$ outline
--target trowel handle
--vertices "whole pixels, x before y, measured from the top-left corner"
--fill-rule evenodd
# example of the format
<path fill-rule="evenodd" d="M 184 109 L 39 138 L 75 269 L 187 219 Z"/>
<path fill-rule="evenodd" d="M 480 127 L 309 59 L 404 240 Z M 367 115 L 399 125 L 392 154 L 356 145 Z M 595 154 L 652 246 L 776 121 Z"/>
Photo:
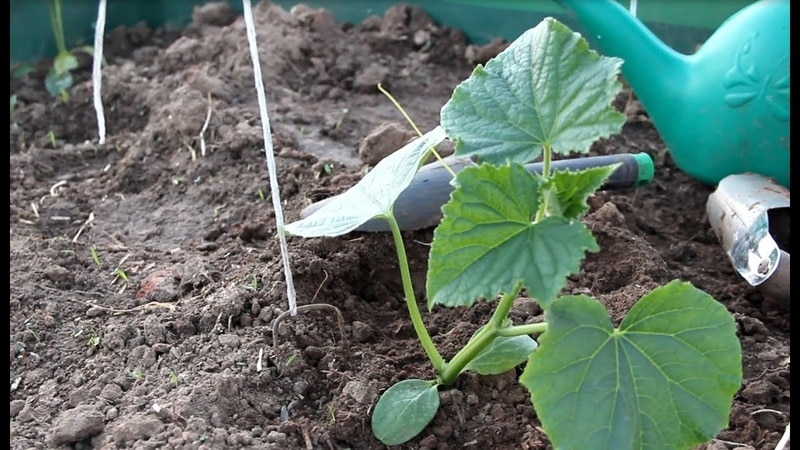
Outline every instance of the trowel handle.
<path fill-rule="evenodd" d="M 402 230 L 416 230 L 435 226 L 441 221 L 442 215 L 441 207 L 449 201 L 450 195 L 454 188 L 450 182 L 453 176 L 438 161 L 422 167 L 413 179 L 411 183 L 398 197 L 393 208 L 395 217 Z M 652 181 L 654 173 L 654 162 L 647 153 L 583 157 L 553 161 L 550 168 L 554 170 L 579 170 L 595 167 L 602 167 L 620 163 L 620 165 L 599 189 L 607 190 L 631 188 L 648 184 Z M 358 227 L 357 231 L 370 231 L 375 232 L 390 231 L 387 222 L 382 219 L 373 219 Z M 464 157 L 449 157 L 444 160 L 453 171 L 457 172 L 475 164 L 471 159 Z M 540 174 L 543 168 L 543 163 L 530 163 L 525 165 L 529 172 Z M 319 207 L 312 203 L 301 216 L 306 217 Z"/>
<path fill-rule="evenodd" d="M 778 266 L 773 274 L 765 281 L 756 287 L 762 292 L 764 296 L 775 300 L 779 306 L 788 310 L 790 309 L 790 280 L 791 276 L 790 269 L 790 254 L 781 249 Z"/>
<path fill-rule="evenodd" d="M 555 170 L 561 170 L 568 169 L 573 171 L 622 163 L 600 188 L 606 190 L 621 189 L 642 186 L 651 183 L 654 175 L 654 167 L 653 162 L 649 155 L 645 153 L 631 154 L 622 154 L 586 157 L 553 161 L 550 167 Z M 525 165 L 531 173 L 541 173 L 543 163 L 534 163 Z"/>

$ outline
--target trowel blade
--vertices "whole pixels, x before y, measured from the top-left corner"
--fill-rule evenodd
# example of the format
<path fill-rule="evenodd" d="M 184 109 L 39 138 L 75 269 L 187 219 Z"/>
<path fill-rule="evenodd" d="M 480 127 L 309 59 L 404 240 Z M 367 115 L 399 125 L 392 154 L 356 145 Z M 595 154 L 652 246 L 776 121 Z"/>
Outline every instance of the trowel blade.
<path fill-rule="evenodd" d="M 770 228 L 768 212 L 775 209 L 790 208 L 789 190 L 778 185 L 766 178 L 755 174 L 747 173 L 728 176 L 721 180 L 716 189 L 709 197 L 706 208 L 710 225 L 719 239 L 735 270 L 752 286 L 758 286 L 770 279 L 781 266 L 782 253 L 788 267 L 788 253 L 782 251 L 770 232 Z"/>

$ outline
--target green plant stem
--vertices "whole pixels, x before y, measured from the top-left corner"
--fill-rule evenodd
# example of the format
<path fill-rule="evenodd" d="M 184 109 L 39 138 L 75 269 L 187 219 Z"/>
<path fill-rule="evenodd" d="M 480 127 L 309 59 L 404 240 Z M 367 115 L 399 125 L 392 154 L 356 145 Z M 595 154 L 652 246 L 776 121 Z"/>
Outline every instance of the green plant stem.
<path fill-rule="evenodd" d="M 445 363 L 442 357 L 436 348 L 425 326 L 417 304 L 412 282 L 406 253 L 400 229 L 396 219 L 390 215 L 385 218 L 389 224 L 396 248 L 398 261 L 400 268 L 401 276 L 407 308 L 414 328 L 418 338 L 422 346 L 430 360 L 437 374 L 443 373 L 445 367 Z"/>
<path fill-rule="evenodd" d="M 393 104 L 399 111 L 412 127 L 419 137 L 423 135 L 423 134 L 412 119 L 410 117 L 405 110 L 393 96 L 383 87 L 381 83 L 378 83 L 377 87 L 379 91 L 385 95 Z"/>
<path fill-rule="evenodd" d="M 522 287 L 522 283 L 519 281 L 513 290 L 503 295 L 487 325 L 480 330 L 473 337 L 451 360 L 440 374 L 440 378 L 443 385 L 449 385 L 453 383 L 465 367 L 487 346 L 499 335 L 499 331 L 505 328 L 505 322 L 509 312 Z"/>
<path fill-rule="evenodd" d="M 552 146 L 545 144 L 542 149 L 543 156 L 541 177 L 545 182 L 550 178 L 551 172 Z M 545 196 L 539 206 L 535 217 L 535 221 L 538 222 L 544 219 L 547 213 L 549 199 Z M 540 195 L 541 193 L 541 187 L 540 189 Z"/>
<path fill-rule="evenodd" d="M 511 337 L 523 335 L 540 334 L 547 330 L 547 323 L 545 322 L 531 324 L 521 325 L 505 327 L 497 330 L 497 336 Z"/>
<path fill-rule="evenodd" d="M 548 145 L 544 145 L 543 148 L 542 176 L 544 179 L 548 179 L 551 174 L 551 170 L 552 148 Z"/>
<path fill-rule="evenodd" d="M 423 136 L 423 134 L 404 109 L 394 97 L 383 87 L 381 83 L 378 83 L 377 87 L 379 91 L 385 95 L 401 113 L 419 136 Z M 448 171 L 454 179 L 456 175 L 449 165 L 445 162 L 434 146 L 434 147 L 431 147 L 431 152 L 447 171 Z"/>
<path fill-rule="evenodd" d="M 53 32 L 59 54 L 67 52 L 63 28 L 61 5 L 61 0 L 48 0 L 47 3 Z"/>

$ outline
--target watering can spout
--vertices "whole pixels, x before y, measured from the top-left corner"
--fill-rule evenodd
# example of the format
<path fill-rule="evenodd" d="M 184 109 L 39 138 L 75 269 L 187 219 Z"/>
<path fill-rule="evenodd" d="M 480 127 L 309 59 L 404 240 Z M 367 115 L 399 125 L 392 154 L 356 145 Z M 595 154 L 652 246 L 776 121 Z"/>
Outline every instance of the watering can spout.
<path fill-rule="evenodd" d="M 597 46 L 602 55 L 623 58 L 622 73 L 626 81 L 632 88 L 654 122 L 659 123 L 660 116 L 674 114 L 674 101 L 681 96 L 681 88 L 686 85 L 690 62 L 686 55 L 681 54 L 668 46 L 616 0 L 556 0 L 567 12 L 577 20 L 586 38 Z M 671 97 L 673 101 L 662 101 Z"/>
<path fill-rule="evenodd" d="M 750 172 L 774 179 L 780 185 L 789 188 L 790 144 L 789 0 L 761 0 L 753 2 L 731 16 L 691 55 L 683 54 L 670 48 L 616 0 L 555 0 L 576 20 L 582 33 L 602 54 L 624 59 L 621 72 L 649 115 L 677 166 L 685 173 L 709 185 L 715 185 L 727 175 Z"/>

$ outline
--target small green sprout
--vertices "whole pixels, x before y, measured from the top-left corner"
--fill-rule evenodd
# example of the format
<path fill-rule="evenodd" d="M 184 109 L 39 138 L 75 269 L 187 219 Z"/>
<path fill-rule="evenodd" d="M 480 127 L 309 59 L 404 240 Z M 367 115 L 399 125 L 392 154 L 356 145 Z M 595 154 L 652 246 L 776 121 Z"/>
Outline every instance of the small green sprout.
<path fill-rule="evenodd" d="M 256 274 L 253 274 L 249 283 L 245 283 L 243 287 L 247 290 L 253 291 L 257 291 L 259 286 L 259 283 L 258 278 Z"/>
<path fill-rule="evenodd" d="M 126 283 L 130 283 L 130 280 L 127 274 L 124 270 L 120 268 L 116 268 L 114 271 L 114 274 L 124 281 Z"/>
<path fill-rule="evenodd" d="M 53 130 L 49 130 L 46 136 L 47 136 L 48 139 L 51 145 L 54 150 L 57 146 L 57 141 L 55 133 Z"/>
<path fill-rule="evenodd" d="M 142 368 L 137 366 L 137 367 L 132 370 L 131 373 L 131 377 L 135 379 L 137 381 L 142 381 L 144 378 L 144 374 Z"/>
<path fill-rule="evenodd" d="M 349 112 L 349 109 L 345 108 L 341 109 L 341 114 L 339 118 L 335 123 L 333 127 L 334 130 L 339 130 L 341 127 Z"/>
<path fill-rule="evenodd" d="M 171 368 L 169 377 L 171 382 L 175 388 L 179 388 L 179 377 L 178 372 Z"/>
<path fill-rule="evenodd" d="M 33 329 L 29 327 L 27 327 L 26 330 L 29 334 L 33 336 L 37 343 L 41 343 L 41 339 L 38 333 Z"/>
<path fill-rule="evenodd" d="M 284 365 L 284 367 L 286 367 L 292 363 L 297 357 L 297 355 L 298 354 L 294 353 L 288 357 Z"/>
<path fill-rule="evenodd" d="M 95 330 L 92 330 L 90 337 L 86 339 L 86 346 L 91 347 L 97 347 L 99 346 L 101 342 L 101 338 L 97 333 Z"/>
<path fill-rule="evenodd" d="M 334 401 L 330 401 L 327 406 L 329 417 L 330 417 L 329 422 L 331 425 L 336 423 L 336 407 Z"/>
<path fill-rule="evenodd" d="M 323 174 L 329 176 L 333 174 L 334 169 L 333 164 L 327 162 L 322 165 L 322 166 L 320 171 L 315 174 L 315 178 L 317 179 L 321 178 Z"/>
<path fill-rule="evenodd" d="M 93 245 L 90 249 L 90 254 L 92 259 L 94 263 L 97 267 L 98 269 L 102 269 L 101 261 L 98 253 L 97 252 L 96 247 Z"/>

